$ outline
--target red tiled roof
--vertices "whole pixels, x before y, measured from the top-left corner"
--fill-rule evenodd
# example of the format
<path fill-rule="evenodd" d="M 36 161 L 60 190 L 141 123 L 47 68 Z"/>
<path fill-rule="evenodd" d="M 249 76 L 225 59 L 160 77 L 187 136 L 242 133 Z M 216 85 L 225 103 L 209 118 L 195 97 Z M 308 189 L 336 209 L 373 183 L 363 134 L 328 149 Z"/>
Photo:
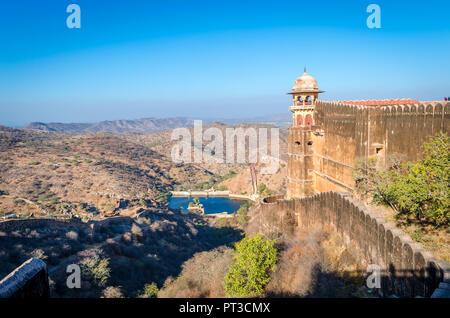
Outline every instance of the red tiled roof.
<path fill-rule="evenodd" d="M 416 104 L 420 102 L 418 100 L 408 99 L 391 99 L 389 100 L 367 100 L 347 101 L 341 101 L 342 103 L 347 104 L 359 106 L 382 106 L 397 105 L 412 104 Z"/>

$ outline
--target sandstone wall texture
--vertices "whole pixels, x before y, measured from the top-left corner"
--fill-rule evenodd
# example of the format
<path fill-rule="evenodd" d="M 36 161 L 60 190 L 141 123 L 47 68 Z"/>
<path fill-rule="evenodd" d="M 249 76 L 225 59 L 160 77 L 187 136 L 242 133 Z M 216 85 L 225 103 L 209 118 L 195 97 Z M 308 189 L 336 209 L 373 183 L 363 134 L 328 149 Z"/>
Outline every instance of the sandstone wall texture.
<path fill-rule="evenodd" d="M 287 198 L 309 196 L 311 192 L 336 191 L 353 191 L 354 183 L 352 176 L 352 167 L 359 158 L 376 157 L 380 165 L 386 165 L 389 156 L 396 154 L 402 155 L 405 161 L 417 161 L 421 156 L 423 143 L 431 136 L 435 135 L 441 131 L 449 134 L 450 126 L 450 102 L 444 105 L 437 103 L 385 106 L 381 107 L 348 105 L 338 102 L 317 101 L 315 105 L 314 126 L 307 128 L 289 128 L 288 149 L 289 161 Z"/>
<path fill-rule="evenodd" d="M 401 231 L 395 228 L 376 215 L 368 208 L 361 205 L 352 199 L 348 193 L 338 192 L 323 192 L 309 197 L 290 199 L 269 198 L 258 207 L 262 213 L 276 213 L 282 215 L 290 214 L 295 216 L 297 226 L 306 228 L 320 226 L 326 226 L 340 235 L 349 249 L 359 260 L 362 265 L 377 264 L 381 269 L 381 287 L 378 291 L 380 295 L 385 296 L 395 295 L 401 297 L 450 297 L 450 292 L 448 288 L 450 281 L 450 263 L 436 260 L 432 254 L 425 251 L 408 236 L 403 235 Z"/>

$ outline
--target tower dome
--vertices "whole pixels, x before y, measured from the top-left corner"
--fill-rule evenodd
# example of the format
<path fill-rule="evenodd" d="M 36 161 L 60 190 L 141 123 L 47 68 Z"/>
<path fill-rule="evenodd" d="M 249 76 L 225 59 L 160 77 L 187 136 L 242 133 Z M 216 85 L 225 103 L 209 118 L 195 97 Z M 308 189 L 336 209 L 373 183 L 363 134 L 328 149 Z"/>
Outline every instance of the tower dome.
<path fill-rule="evenodd" d="M 313 77 L 307 73 L 306 72 L 306 67 L 305 70 L 303 74 L 295 80 L 291 93 L 312 93 L 314 92 L 321 93 L 324 92 L 319 90 L 317 82 L 314 77 Z"/>
<path fill-rule="evenodd" d="M 296 79 L 293 88 L 294 91 L 315 90 L 318 90 L 318 85 L 316 80 L 310 75 L 305 72 L 301 76 Z"/>

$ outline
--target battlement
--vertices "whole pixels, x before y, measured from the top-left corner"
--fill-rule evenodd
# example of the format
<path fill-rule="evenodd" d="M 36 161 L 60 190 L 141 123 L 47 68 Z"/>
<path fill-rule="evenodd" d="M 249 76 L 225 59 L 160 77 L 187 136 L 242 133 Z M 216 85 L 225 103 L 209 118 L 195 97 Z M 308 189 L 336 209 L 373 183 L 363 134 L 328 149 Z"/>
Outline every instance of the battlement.
<path fill-rule="evenodd" d="M 392 99 L 388 100 L 342 101 L 327 101 L 317 100 L 314 104 L 314 109 L 309 110 L 307 115 L 303 109 L 295 114 L 293 128 L 304 126 L 303 132 L 293 129 L 289 129 L 288 148 L 295 151 L 298 156 L 290 157 L 288 173 L 288 197 L 302 197 L 315 192 L 332 191 L 352 191 L 354 187 L 354 180 L 352 174 L 352 168 L 357 160 L 370 157 L 376 158 L 379 165 L 386 165 L 390 156 L 394 154 L 400 154 L 405 162 L 419 160 L 422 156 L 422 146 L 429 138 L 441 132 L 448 133 L 450 126 L 450 102 L 446 101 L 441 102 L 437 101 L 420 102 L 412 99 Z M 306 125 L 306 116 L 313 118 L 310 125 Z M 311 147 L 301 148 L 308 141 Z"/>
<path fill-rule="evenodd" d="M 382 107 L 380 106 L 400 105 L 413 104 L 417 104 L 421 103 L 417 100 L 409 99 L 385 99 L 381 100 L 366 100 L 346 101 L 342 101 L 341 103 L 349 105 L 362 106 L 375 106 Z"/>
<path fill-rule="evenodd" d="M 253 212 L 274 221 L 273 227 L 283 227 L 283 220 L 289 220 L 290 224 L 294 224 L 294 231 L 303 228 L 323 228 L 339 235 L 351 254 L 364 266 L 375 264 L 380 267 L 381 285 L 375 290 L 383 297 L 394 295 L 398 297 L 417 297 L 448 298 L 450 294 L 450 263 L 443 261 L 437 260 L 433 254 L 424 250 L 421 245 L 417 244 L 407 235 L 384 220 L 373 206 L 365 206 L 345 192 L 329 191 L 302 198 L 283 199 L 278 196 L 266 198 L 255 208 L 259 210 Z"/>
<path fill-rule="evenodd" d="M 351 108 L 360 109 L 376 108 L 377 109 L 391 109 L 397 107 L 414 109 L 425 108 L 425 112 L 434 112 L 434 107 L 438 105 L 438 110 L 445 108 L 447 114 L 449 110 L 450 106 L 450 102 L 446 101 L 421 101 L 410 99 L 403 99 L 367 100 L 345 101 L 331 101 L 319 100 L 315 103 L 318 105 L 339 107 L 343 110 Z"/>

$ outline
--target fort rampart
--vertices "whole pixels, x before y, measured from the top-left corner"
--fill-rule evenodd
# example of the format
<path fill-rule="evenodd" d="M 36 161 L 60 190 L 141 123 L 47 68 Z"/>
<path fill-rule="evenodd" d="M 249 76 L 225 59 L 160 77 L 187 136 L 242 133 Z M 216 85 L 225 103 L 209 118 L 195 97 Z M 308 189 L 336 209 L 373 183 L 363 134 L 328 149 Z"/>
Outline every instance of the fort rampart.
<path fill-rule="evenodd" d="M 49 297 L 49 287 L 47 267 L 44 261 L 36 258 L 32 258 L 27 261 L 17 268 L 2 280 L 0 280 L 0 298 L 24 298 Z"/>
<path fill-rule="evenodd" d="M 415 161 L 421 158 L 422 152 L 422 145 L 432 136 L 441 132 L 448 133 L 450 129 L 450 103 L 443 104 L 435 102 L 429 103 L 405 105 L 377 106 L 354 105 L 343 102 L 329 102 L 320 100 L 315 103 L 314 118 L 314 125 L 310 127 L 289 128 L 288 154 L 291 158 L 290 167 L 290 175 L 288 181 L 288 197 L 301 197 L 324 191 L 352 191 L 354 187 L 354 181 L 352 175 L 352 169 L 358 159 L 372 157 L 376 157 L 379 165 L 386 165 L 390 156 L 398 153 L 404 161 Z"/>
<path fill-rule="evenodd" d="M 326 227 L 339 234 L 353 255 L 365 266 L 372 264 L 380 265 L 381 271 L 381 288 L 377 291 L 383 296 L 395 295 L 401 297 L 431 297 L 434 292 L 434 297 L 450 297 L 450 263 L 436 260 L 432 254 L 425 251 L 410 238 L 375 214 L 370 209 L 353 200 L 348 193 L 334 192 L 324 192 L 308 197 L 291 199 L 269 198 L 258 207 L 263 214 L 273 212 L 280 215 L 291 214 L 296 220 L 297 227 Z"/>

